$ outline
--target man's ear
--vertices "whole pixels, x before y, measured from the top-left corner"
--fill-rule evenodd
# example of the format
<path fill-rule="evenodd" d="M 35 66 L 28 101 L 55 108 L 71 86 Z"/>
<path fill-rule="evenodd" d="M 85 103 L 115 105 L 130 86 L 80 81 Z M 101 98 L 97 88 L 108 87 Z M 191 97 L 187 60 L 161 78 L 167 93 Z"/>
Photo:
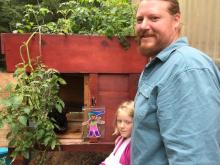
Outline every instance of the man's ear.
<path fill-rule="evenodd" d="M 181 28 L 181 17 L 180 13 L 176 13 L 174 16 L 174 20 L 175 24 L 174 22 L 174 28 L 180 30 Z"/>

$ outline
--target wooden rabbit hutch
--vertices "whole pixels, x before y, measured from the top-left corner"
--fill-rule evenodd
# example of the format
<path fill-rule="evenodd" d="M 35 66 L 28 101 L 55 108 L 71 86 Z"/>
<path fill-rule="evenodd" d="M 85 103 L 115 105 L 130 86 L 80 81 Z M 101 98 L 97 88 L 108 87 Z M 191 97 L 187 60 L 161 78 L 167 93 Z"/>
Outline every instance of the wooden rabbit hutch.
<path fill-rule="evenodd" d="M 127 50 L 123 49 L 116 38 L 110 40 L 105 37 L 95 36 L 65 35 L 41 35 L 41 47 L 39 47 L 39 36 L 36 35 L 31 42 L 30 46 L 30 50 L 32 58 L 41 54 L 41 58 L 45 65 L 49 67 L 54 68 L 60 72 L 62 76 L 66 81 L 67 85 L 61 87 L 60 91 L 60 95 L 63 99 L 65 103 L 65 110 L 68 123 L 68 128 L 66 132 L 58 135 L 61 143 L 61 149 L 67 151 L 111 151 L 114 146 L 112 134 L 113 132 L 113 123 L 115 111 L 122 101 L 134 99 L 137 84 L 140 73 L 146 63 L 146 59 L 139 54 L 138 53 L 136 43 L 133 37 L 128 38 L 131 47 Z M 81 124 L 85 118 L 83 107 L 89 107 L 93 105 L 105 107 L 105 135 L 96 143 L 90 143 L 82 138 L 83 128 Z M 29 34 L 20 35 L 18 34 L 7 34 L 1 34 L 1 44 L 2 52 L 5 56 L 7 72 L 13 72 L 15 69 L 15 65 L 20 62 L 19 49 L 20 45 L 28 38 Z"/>

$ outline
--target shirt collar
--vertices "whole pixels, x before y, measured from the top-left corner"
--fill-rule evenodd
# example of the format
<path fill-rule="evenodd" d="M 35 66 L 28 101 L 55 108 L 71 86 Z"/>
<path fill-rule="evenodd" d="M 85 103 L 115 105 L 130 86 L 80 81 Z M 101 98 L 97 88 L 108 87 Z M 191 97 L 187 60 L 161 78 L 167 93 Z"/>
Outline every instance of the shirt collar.
<path fill-rule="evenodd" d="M 173 43 L 171 44 L 160 52 L 160 53 L 157 54 L 156 57 L 151 60 L 146 66 L 147 68 L 150 64 L 151 65 L 158 61 L 158 60 L 164 62 L 167 60 L 172 53 L 174 51 L 178 48 L 183 46 L 188 45 L 188 41 L 186 37 L 182 37 L 178 39 Z"/>
<path fill-rule="evenodd" d="M 183 46 L 188 45 L 188 41 L 186 37 L 181 37 L 183 38 L 180 38 L 173 43 L 171 44 L 163 50 L 158 54 L 157 54 L 156 58 L 157 58 L 164 62 L 168 59 L 172 52 L 176 50 L 178 48 Z"/>

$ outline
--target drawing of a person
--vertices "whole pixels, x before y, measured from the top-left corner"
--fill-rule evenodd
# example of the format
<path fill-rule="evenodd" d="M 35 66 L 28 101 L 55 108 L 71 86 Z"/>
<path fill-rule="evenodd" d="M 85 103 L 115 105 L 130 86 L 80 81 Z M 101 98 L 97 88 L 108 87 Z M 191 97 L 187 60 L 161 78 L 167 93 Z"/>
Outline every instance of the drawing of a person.
<path fill-rule="evenodd" d="M 101 137 L 101 134 L 98 128 L 98 125 L 101 124 L 105 124 L 105 121 L 101 120 L 101 115 L 105 114 L 104 113 L 104 111 L 92 111 L 88 112 L 89 119 L 88 120 L 88 121 L 83 122 L 82 125 L 88 125 L 88 132 L 87 137 Z"/>

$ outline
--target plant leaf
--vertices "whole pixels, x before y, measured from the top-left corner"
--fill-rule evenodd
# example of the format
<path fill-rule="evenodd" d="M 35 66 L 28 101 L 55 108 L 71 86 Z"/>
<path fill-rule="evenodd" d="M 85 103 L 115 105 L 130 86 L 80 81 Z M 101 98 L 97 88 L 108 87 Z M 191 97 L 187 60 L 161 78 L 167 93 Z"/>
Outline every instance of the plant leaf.
<path fill-rule="evenodd" d="M 51 146 L 52 151 L 55 147 L 57 143 L 56 140 L 53 140 Z"/>
<path fill-rule="evenodd" d="M 55 106 L 59 113 L 60 112 L 61 114 L 62 110 L 62 106 L 60 104 L 56 104 Z"/>
<path fill-rule="evenodd" d="M 25 126 L 27 126 L 27 120 L 26 116 L 19 116 L 18 118 L 19 122 Z"/>
<path fill-rule="evenodd" d="M 66 85 L 66 81 L 64 79 L 60 78 L 59 77 L 58 82 L 62 85 Z"/>
<path fill-rule="evenodd" d="M 28 107 L 24 107 L 23 110 L 27 115 L 30 114 L 31 109 Z"/>
<path fill-rule="evenodd" d="M 13 103 L 14 108 L 17 108 L 20 104 L 21 106 L 22 100 L 23 102 L 23 97 L 20 95 L 16 96 L 18 95 L 16 95 L 11 98 L 12 105 Z"/>

